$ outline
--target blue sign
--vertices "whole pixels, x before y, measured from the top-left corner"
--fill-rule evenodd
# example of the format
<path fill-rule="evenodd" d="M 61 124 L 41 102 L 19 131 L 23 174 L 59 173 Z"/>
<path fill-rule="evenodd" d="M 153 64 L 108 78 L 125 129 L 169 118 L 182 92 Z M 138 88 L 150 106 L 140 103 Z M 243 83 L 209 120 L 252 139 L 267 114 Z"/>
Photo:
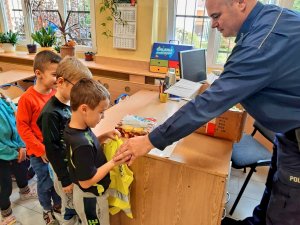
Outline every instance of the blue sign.
<path fill-rule="evenodd" d="M 189 50 L 193 48 L 193 46 L 189 45 L 181 45 L 165 43 L 154 43 L 152 48 L 151 59 L 170 60 L 174 61 L 178 61 L 178 52 L 181 51 L 185 50 Z"/>

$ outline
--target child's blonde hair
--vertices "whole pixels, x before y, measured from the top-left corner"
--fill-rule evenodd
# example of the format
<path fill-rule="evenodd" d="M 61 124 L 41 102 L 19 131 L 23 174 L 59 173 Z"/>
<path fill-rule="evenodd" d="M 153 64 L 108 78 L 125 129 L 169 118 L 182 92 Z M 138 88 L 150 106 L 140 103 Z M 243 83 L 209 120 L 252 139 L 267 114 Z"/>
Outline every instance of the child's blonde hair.
<path fill-rule="evenodd" d="M 80 80 L 72 87 L 70 97 L 70 102 L 71 108 L 74 112 L 75 111 L 79 108 L 80 105 L 85 104 L 87 105 L 93 110 L 98 106 L 101 101 L 110 99 L 110 95 L 107 89 L 101 84 L 97 81 L 92 79 L 86 78 L 84 78 Z"/>
<path fill-rule="evenodd" d="M 80 60 L 74 57 L 71 57 L 67 56 L 60 62 L 57 68 L 56 74 L 57 78 L 61 77 L 69 81 L 77 81 L 83 78 L 92 78 L 92 74 L 88 68 L 88 67 L 83 64 Z"/>

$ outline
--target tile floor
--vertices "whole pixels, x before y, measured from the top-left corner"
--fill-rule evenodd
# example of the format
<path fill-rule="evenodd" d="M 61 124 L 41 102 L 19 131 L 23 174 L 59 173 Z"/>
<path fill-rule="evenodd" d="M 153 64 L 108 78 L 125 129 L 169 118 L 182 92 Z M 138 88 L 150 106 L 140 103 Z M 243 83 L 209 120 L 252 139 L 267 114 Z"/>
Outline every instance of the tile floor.
<path fill-rule="evenodd" d="M 268 172 L 268 167 L 259 167 L 257 172 L 253 174 L 251 179 L 232 217 L 232 218 L 237 219 L 243 219 L 246 217 L 251 215 L 253 209 L 259 202 L 263 193 L 265 180 Z M 20 222 L 24 225 L 44 225 L 44 222 L 42 218 L 42 209 L 39 204 L 38 200 L 34 200 L 20 201 L 19 198 L 18 189 L 14 183 L 13 192 L 11 196 L 11 200 L 14 214 Z M 229 212 L 234 201 L 246 177 L 247 173 L 246 174 L 241 170 L 232 169 L 230 179 L 228 190 L 230 194 L 230 200 L 226 206 L 227 214 Z M 30 182 L 30 187 L 36 188 L 36 181 L 34 177 Z"/>
<path fill-rule="evenodd" d="M 20 224 L 25 225 L 44 225 L 45 223 L 42 217 L 42 214 L 43 210 L 39 203 L 37 199 L 33 199 L 24 201 L 20 201 L 19 196 L 19 191 L 17 187 L 15 182 L 13 182 L 13 192 L 10 198 L 10 199 L 12 203 L 12 209 L 14 214 L 17 218 L 17 219 L 20 223 L 15 224 L 18 225 Z M 30 180 L 29 185 L 31 188 L 36 189 L 36 177 L 34 177 L 34 178 Z M 55 216 L 59 219 L 60 219 L 60 215 L 55 214 Z"/>
<path fill-rule="evenodd" d="M 232 168 L 229 184 L 228 191 L 230 194 L 230 199 L 226 206 L 227 216 L 238 220 L 243 219 L 247 217 L 252 215 L 252 212 L 255 206 L 259 204 L 260 201 L 265 188 L 265 183 L 269 168 L 270 167 L 259 167 L 256 173 L 253 173 L 252 177 L 247 186 L 232 216 L 229 216 L 229 212 L 242 186 L 249 171 L 247 168 L 247 173 L 244 173 L 243 170 L 237 170 Z"/>

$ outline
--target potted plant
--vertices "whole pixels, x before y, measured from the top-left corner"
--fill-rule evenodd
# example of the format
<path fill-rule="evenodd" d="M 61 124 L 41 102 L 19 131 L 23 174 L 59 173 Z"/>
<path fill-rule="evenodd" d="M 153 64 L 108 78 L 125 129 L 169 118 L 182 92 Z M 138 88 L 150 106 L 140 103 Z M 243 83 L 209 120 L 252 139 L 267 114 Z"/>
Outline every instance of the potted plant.
<path fill-rule="evenodd" d="M 38 43 L 41 46 L 40 51 L 42 50 L 46 50 L 53 49 L 52 47 L 55 43 L 56 41 L 56 37 L 55 32 L 50 26 L 46 28 L 44 28 L 44 27 L 32 34 L 31 35 L 32 38 L 34 42 Z"/>
<path fill-rule="evenodd" d="M 16 43 L 18 42 L 19 34 L 18 32 L 12 32 L 11 30 L 8 32 L 4 33 L 0 33 L 0 43 L 2 43 L 2 47 L 5 53 L 6 52 L 15 52 Z"/>
<path fill-rule="evenodd" d="M 118 8 L 118 3 L 122 3 L 127 2 L 132 4 L 131 1 L 132 0 L 103 0 L 101 4 L 100 11 L 100 13 L 107 13 L 108 11 L 108 16 L 106 17 L 106 21 L 109 22 L 113 20 L 115 20 L 118 24 L 122 24 L 123 26 L 127 24 L 127 21 L 122 18 L 120 9 L 119 11 Z M 113 37 L 112 32 L 107 26 L 106 22 L 104 22 L 100 25 L 104 27 L 104 32 L 103 30 L 102 35 L 109 37 Z M 135 4 L 136 0 L 134 3 Z"/>
<path fill-rule="evenodd" d="M 90 51 L 84 53 L 85 57 L 85 61 L 93 61 L 93 56 L 96 54 L 93 52 L 88 52 Z"/>
<path fill-rule="evenodd" d="M 34 43 L 30 44 L 27 44 L 28 53 L 31 54 L 35 54 L 37 51 L 37 45 Z"/>
<path fill-rule="evenodd" d="M 61 46 L 57 45 L 56 46 L 55 44 L 54 49 L 57 53 L 60 53 L 60 50 Z"/>
<path fill-rule="evenodd" d="M 56 13 L 57 12 L 59 18 L 60 24 L 57 24 L 50 20 L 46 20 L 49 22 L 55 27 L 59 30 L 62 36 L 63 42 L 64 44 L 60 46 L 60 53 L 62 58 L 63 58 L 68 55 L 70 56 L 74 56 L 75 55 L 75 51 L 76 41 L 72 38 L 71 33 L 71 31 L 78 29 L 78 24 L 68 25 L 70 19 L 71 11 L 69 11 L 67 15 L 66 20 L 63 19 L 59 11 L 57 9 Z M 69 36 L 69 40 L 68 38 Z"/>

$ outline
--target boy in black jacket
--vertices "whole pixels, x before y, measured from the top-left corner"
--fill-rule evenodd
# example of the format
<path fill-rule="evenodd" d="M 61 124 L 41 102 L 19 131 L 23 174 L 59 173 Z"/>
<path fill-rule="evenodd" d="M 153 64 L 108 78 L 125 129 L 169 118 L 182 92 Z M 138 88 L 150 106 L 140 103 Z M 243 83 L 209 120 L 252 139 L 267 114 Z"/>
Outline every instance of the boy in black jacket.
<path fill-rule="evenodd" d="M 63 132 L 66 125 L 71 116 L 70 107 L 69 105 L 71 88 L 72 88 L 74 84 L 82 78 L 91 78 L 92 74 L 87 67 L 74 57 L 65 57 L 59 64 L 56 72 L 57 78 L 57 92 L 45 105 L 37 121 L 37 123 L 43 135 L 43 142 L 45 146 L 47 157 L 53 170 L 53 178 L 55 190 L 60 196 L 62 200 L 62 217 L 65 225 L 73 225 L 78 223 L 78 217 L 74 209 L 72 195 L 73 189 L 73 185 L 68 171 L 65 144 L 63 140 Z"/>

